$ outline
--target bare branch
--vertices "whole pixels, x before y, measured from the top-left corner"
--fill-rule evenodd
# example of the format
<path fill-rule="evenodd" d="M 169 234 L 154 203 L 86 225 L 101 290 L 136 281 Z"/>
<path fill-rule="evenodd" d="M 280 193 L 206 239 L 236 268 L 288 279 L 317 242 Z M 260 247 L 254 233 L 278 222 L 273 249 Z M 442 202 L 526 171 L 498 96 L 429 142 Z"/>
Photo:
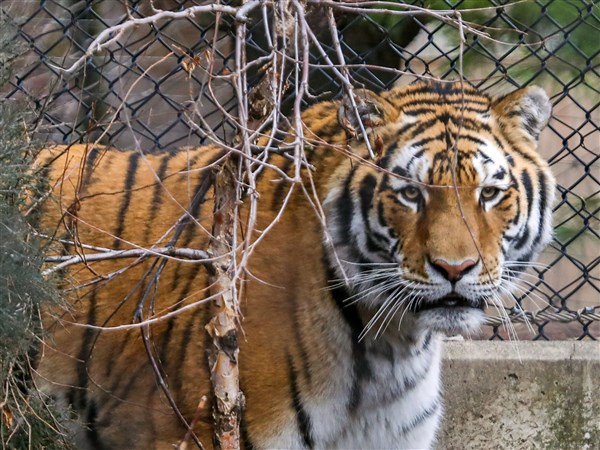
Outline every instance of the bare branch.
<path fill-rule="evenodd" d="M 214 436 L 215 447 L 219 449 L 239 449 L 239 427 L 244 406 L 244 397 L 239 387 L 239 372 L 238 363 L 239 341 L 238 318 L 239 304 L 236 293 L 234 275 L 235 260 L 233 251 L 236 229 L 237 200 L 236 171 L 230 159 L 218 174 L 215 183 L 215 196 L 213 238 L 209 247 L 211 252 L 220 257 L 219 263 L 213 264 L 211 293 L 216 296 L 212 303 L 214 316 L 205 327 L 213 341 L 209 358 L 209 362 L 215 402 L 213 413 L 215 421 Z"/>
<path fill-rule="evenodd" d="M 180 262 L 211 264 L 215 260 L 209 253 L 205 251 L 187 248 L 164 247 L 160 248 L 135 249 L 123 250 L 110 250 L 100 253 L 80 255 L 48 256 L 44 258 L 44 263 L 60 263 L 43 271 L 41 275 L 46 276 L 71 265 L 96 261 L 120 259 L 154 256 L 176 258 L 186 258 L 177 260 Z"/>
<path fill-rule="evenodd" d="M 139 18 L 131 18 L 121 24 L 110 27 L 102 31 L 92 42 L 85 53 L 69 67 L 67 69 L 51 65 L 56 69 L 68 74 L 72 74 L 92 55 L 103 50 L 122 37 L 124 33 L 141 25 L 153 24 L 158 21 L 164 19 L 177 19 L 190 18 L 202 13 L 222 13 L 235 16 L 235 19 L 240 22 L 244 22 L 248 20 L 248 14 L 261 3 L 259 0 L 251 0 L 240 7 L 234 7 L 217 4 L 201 5 L 189 7 L 181 11 L 166 11 L 160 10 L 155 14 L 150 16 Z"/>

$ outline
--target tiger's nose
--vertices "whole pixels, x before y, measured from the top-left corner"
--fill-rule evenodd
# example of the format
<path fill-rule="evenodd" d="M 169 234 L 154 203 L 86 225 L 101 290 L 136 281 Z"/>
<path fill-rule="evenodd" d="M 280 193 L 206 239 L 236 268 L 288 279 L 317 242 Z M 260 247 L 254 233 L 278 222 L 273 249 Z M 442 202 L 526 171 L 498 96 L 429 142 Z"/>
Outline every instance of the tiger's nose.
<path fill-rule="evenodd" d="M 464 260 L 458 264 L 451 264 L 446 261 L 442 259 L 437 259 L 430 262 L 432 267 L 442 275 L 449 281 L 453 283 L 458 281 L 467 273 L 476 266 L 477 262 L 471 259 Z"/>

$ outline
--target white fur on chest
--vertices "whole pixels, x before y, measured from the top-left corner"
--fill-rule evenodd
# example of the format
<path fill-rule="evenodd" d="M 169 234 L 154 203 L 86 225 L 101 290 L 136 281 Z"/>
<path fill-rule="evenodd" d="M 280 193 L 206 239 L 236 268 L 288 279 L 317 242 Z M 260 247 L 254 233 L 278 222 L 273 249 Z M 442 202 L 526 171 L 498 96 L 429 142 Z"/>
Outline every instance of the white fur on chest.
<path fill-rule="evenodd" d="M 440 384 L 440 353 L 438 340 L 434 338 L 425 351 L 415 355 L 402 354 L 404 349 L 393 348 L 393 362 L 390 357 L 369 352 L 368 359 L 373 370 L 370 378 L 363 381 L 361 401 L 357 409 L 345 422 L 339 435 L 333 438 L 325 447 L 332 448 L 413 449 L 427 449 L 431 447 L 441 415 Z"/>
<path fill-rule="evenodd" d="M 349 357 L 338 359 L 338 366 L 327 382 L 318 389 L 320 395 L 306 395 L 302 397 L 303 406 L 310 420 L 310 428 L 313 447 L 323 449 L 431 449 L 442 413 L 440 394 L 440 347 L 437 337 L 432 337 L 426 348 L 419 352 L 412 352 L 400 345 L 387 347 L 385 353 L 374 350 L 377 341 L 368 346 L 366 359 L 370 368 L 369 376 L 361 380 L 358 388 L 360 400 L 354 408 L 349 408 L 354 387 L 349 375 L 352 366 L 351 352 L 343 352 Z M 266 448 L 305 448 L 305 442 L 295 422 L 280 428 Z"/>

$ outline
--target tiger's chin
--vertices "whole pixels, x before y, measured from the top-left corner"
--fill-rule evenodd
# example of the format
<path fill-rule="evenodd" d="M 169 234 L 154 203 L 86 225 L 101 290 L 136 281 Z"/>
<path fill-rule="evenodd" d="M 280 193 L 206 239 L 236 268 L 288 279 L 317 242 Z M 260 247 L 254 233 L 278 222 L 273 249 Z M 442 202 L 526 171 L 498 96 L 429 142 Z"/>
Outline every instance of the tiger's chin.
<path fill-rule="evenodd" d="M 485 317 L 484 309 L 485 303 L 484 299 L 471 300 L 461 297 L 449 296 L 429 302 L 425 302 L 417 308 L 412 311 L 415 317 L 415 322 L 418 327 L 446 334 L 471 333 L 477 332 L 483 324 Z"/>

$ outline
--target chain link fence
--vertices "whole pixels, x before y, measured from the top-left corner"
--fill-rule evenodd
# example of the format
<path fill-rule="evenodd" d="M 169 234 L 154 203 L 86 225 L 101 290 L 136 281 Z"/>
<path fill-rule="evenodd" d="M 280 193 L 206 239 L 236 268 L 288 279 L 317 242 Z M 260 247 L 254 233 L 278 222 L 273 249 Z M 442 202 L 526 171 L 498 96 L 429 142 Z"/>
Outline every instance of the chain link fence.
<path fill-rule="evenodd" d="M 600 7 L 592 0 L 528 0 L 521 2 L 497 0 L 415 0 L 404 2 L 324 2 L 333 6 L 338 39 L 332 38 L 319 2 L 306 2 L 307 19 L 321 47 L 310 54 L 309 91 L 314 101 L 340 96 L 343 87 L 333 68 L 342 66 L 338 47 L 342 50 L 343 66 L 353 84 L 377 91 L 424 76 L 455 80 L 461 76 L 494 96 L 531 83 L 545 87 L 554 104 L 553 117 L 541 140 L 540 151 L 551 162 L 560 186 L 555 215 L 555 238 L 552 247 L 542 255 L 541 264 L 527 273 L 515 298 L 520 306 L 509 311 L 520 339 L 598 339 L 600 335 L 600 234 L 598 213 L 600 209 L 600 134 L 597 127 L 600 120 L 600 40 L 594 39 L 600 28 Z M 173 151 L 184 146 L 196 146 L 218 139 L 231 143 L 235 137 L 236 104 L 231 74 L 235 72 L 234 19 L 218 12 L 163 19 L 111 35 L 101 50 L 92 53 L 80 67 L 70 73 L 63 72 L 85 54 L 95 38 L 110 27 L 153 14 L 158 10 L 182 12 L 191 6 L 212 3 L 183 0 L 48 0 L 38 1 L 4 0 L 0 6 L 1 21 L 14 30 L 14 39 L 23 45 L 23 53 L 8 62 L 15 73 L 8 84 L 0 87 L 0 98 L 6 102 L 24 101 L 37 115 L 37 139 L 56 143 L 97 142 L 120 148 L 142 148 L 146 151 Z M 272 46 L 265 30 L 273 27 L 272 16 L 259 8 L 250 18 L 245 48 L 249 61 L 256 61 L 248 77 L 250 86 L 259 86 L 265 71 L 260 62 Z M 481 338 L 506 339 L 508 333 L 498 318 L 490 318 Z M 458 11 L 453 22 L 414 8 Z M 290 95 L 282 99 L 283 111 L 290 110 L 295 99 Z M 464 22 L 470 31 L 462 38 L 460 24 Z M 383 9 L 411 14 L 386 14 Z M 294 85 L 293 76 L 285 82 Z"/>

